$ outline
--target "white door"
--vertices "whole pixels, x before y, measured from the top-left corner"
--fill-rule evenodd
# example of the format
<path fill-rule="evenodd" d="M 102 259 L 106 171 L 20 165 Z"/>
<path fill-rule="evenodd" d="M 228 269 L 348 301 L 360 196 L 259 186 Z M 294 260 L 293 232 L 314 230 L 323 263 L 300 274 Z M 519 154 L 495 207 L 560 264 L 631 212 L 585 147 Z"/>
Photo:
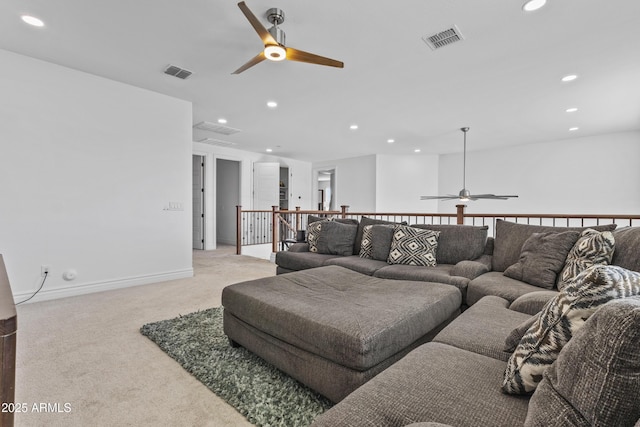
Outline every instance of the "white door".
<path fill-rule="evenodd" d="M 204 156 L 192 155 L 192 189 L 193 217 L 192 221 L 193 233 L 193 248 L 203 250 L 204 248 L 204 164 Z"/>
<path fill-rule="evenodd" d="M 253 210 L 271 210 L 273 206 L 279 206 L 279 191 L 280 169 L 279 163 L 263 162 L 256 162 L 253 166 Z"/>

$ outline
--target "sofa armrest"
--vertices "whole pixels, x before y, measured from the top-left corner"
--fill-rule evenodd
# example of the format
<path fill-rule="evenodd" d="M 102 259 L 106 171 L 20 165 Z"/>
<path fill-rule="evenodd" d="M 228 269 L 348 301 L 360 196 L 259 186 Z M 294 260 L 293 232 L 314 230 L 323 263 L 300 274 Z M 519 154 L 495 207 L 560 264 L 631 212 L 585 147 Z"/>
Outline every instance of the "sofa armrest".
<path fill-rule="evenodd" d="M 293 243 L 288 249 L 289 252 L 309 252 L 309 244 L 307 243 Z"/>
<path fill-rule="evenodd" d="M 490 271 L 490 262 L 488 267 L 487 262 L 482 262 L 482 258 L 487 256 L 483 256 L 474 261 L 468 260 L 461 261 L 456 264 L 451 272 L 451 276 L 459 276 L 467 278 L 472 280 L 481 275 Z"/>
<path fill-rule="evenodd" d="M 547 302 L 559 293 L 556 291 L 547 290 L 545 291 L 541 291 L 531 292 L 523 295 L 514 300 L 509 307 L 509 309 L 527 314 L 534 315 L 541 311 L 544 306 Z"/>

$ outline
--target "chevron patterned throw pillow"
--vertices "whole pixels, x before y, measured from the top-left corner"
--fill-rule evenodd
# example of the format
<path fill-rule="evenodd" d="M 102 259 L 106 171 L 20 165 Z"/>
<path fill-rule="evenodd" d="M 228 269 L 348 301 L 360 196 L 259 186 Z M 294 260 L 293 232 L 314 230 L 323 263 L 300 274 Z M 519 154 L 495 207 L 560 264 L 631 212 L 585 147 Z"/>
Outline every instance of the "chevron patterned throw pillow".
<path fill-rule="evenodd" d="M 640 295 L 640 273 L 611 265 L 597 265 L 587 269 L 570 281 L 562 291 L 545 305 L 538 318 L 523 336 L 507 364 L 502 386 L 504 392 L 512 394 L 527 394 L 533 392 L 541 380 L 544 370 L 555 361 L 563 347 L 597 309 L 609 301 L 636 295 Z"/>
<path fill-rule="evenodd" d="M 439 231 L 420 229 L 408 226 L 396 225 L 394 231 L 389 254 L 387 261 L 390 264 L 400 264 L 420 266 L 436 266 L 436 251 L 438 243 Z"/>
<path fill-rule="evenodd" d="M 580 237 L 568 254 L 563 268 L 558 277 L 557 289 L 561 290 L 568 284 L 570 280 L 589 267 L 596 265 L 605 265 L 610 264 L 614 251 L 615 240 L 612 232 L 608 231 L 601 232 L 590 228 L 583 231 Z"/>

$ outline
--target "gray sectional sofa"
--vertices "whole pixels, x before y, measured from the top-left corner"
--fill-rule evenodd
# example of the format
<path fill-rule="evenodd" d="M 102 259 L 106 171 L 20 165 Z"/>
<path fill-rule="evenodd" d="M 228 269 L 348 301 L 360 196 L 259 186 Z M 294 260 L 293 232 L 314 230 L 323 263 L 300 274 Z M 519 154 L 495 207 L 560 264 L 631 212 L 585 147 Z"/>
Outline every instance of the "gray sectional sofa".
<path fill-rule="evenodd" d="M 521 224 L 497 219 L 495 226 L 495 237 L 487 237 L 488 227 L 484 226 L 415 224 L 411 227 L 439 232 L 435 266 L 420 266 L 389 263 L 384 254 L 389 251 L 389 240 L 378 236 L 373 245 L 381 255 L 373 258 L 360 257 L 362 238 L 366 227 L 390 226 L 394 223 L 363 217 L 358 223 L 346 219 L 343 227 L 337 227 L 325 239 L 330 240 L 354 238 L 350 250 L 344 250 L 344 241 L 340 251 L 324 250 L 311 253 L 309 243 L 296 243 L 287 250 L 276 253 L 277 275 L 327 265 L 338 265 L 368 275 L 381 278 L 443 283 L 455 286 L 463 293 L 463 308 L 472 305 L 487 295 L 499 296 L 510 302 L 523 295 L 535 292 L 531 302 L 538 310 L 557 290 L 556 286 L 544 287 L 531 283 L 530 277 L 518 279 L 504 275 L 505 271 L 520 260 L 522 247 L 534 233 L 539 234 L 563 231 L 577 233 L 568 239 L 573 245 L 583 230 L 590 228 L 600 231 L 613 231 L 616 242 L 616 249 L 612 263 L 636 271 L 640 270 L 640 261 L 636 255 L 640 249 L 640 234 L 628 227 L 615 231 L 616 224 L 599 225 L 592 227 L 556 227 Z M 559 250 L 557 255 L 563 263 L 567 253 Z M 345 233 L 344 229 L 349 226 L 357 228 L 357 232 Z M 534 276 L 541 269 L 533 265 Z M 310 225 L 319 218 L 309 218 Z"/>
<path fill-rule="evenodd" d="M 419 347 L 352 393 L 335 406 L 315 420 L 311 427 L 402 426 L 452 426 L 461 427 L 492 426 L 560 427 L 571 426 L 640 426 L 640 325 L 640 297 L 612 300 L 598 309 L 564 347 L 553 364 L 546 369 L 536 391 L 530 395 L 513 395 L 502 392 L 501 384 L 509 356 L 504 350 L 506 337 L 531 316 L 508 308 L 510 303 L 501 297 L 483 297 L 429 342 Z"/>
<path fill-rule="evenodd" d="M 331 237 L 344 240 L 356 235 L 353 251 L 348 254 L 343 241 L 340 246 L 342 254 L 311 252 L 308 244 L 298 244 L 276 255 L 277 274 L 329 265 L 337 265 L 368 275 L 381 278 L 443 283 L 457 287 L 463 295 L 462 313 L 435 335 L 431 341 L 421 345 L 348 395 L 314 422 L 313 427 L 370 426 L 556 426 L 640 426 L 640 272 L 640 227 L 597 226 L 598 234 L 584 228 L 546 227 L 497 220 L 495 237 L 487 237 L 486 227 L 436 225 L 418 225 L 414 227 L 439 231 L 435 266 L 392 264 L 383 258 L 388 242 L 377 241 L 378 259 L 360 257 L 364 226 L 385 224 L 365 218 L 357 225 L 358 233 L 344 233 L 344 227 L 336 226 Z M 572 262 L 583 262 L 582 255 L 597 261 L 580 265 L 567 283 L 561 282 Z M 537 389 L 527 389 L 523 384 L 533 376 Z M 319 246 L 321 252 L 333 250 L 325 242 Z M 605 253 L 606 259 L 597 258 L 596 252 Z M 520 371 L 512 375 L 514 364 Z"/>

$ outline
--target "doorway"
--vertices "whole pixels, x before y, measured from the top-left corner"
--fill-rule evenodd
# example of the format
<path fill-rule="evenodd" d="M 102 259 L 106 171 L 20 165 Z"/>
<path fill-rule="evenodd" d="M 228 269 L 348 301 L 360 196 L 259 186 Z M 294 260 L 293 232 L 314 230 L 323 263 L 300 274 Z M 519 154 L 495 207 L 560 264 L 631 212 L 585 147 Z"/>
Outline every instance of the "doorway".
<path fill-rule="evenodd" d="M 205 170 L 205 157 L 200 155 L 192 155 L 192 202 L 193 206 L 192 215 L 192 229 L 193 249 L 202 250 L 205 248 L 205 206 L 204 200 L 205 196 L 204 188 Z"/>
<path fill-rule="evenodd" d="M 336 210 L 335 185 L 335 169 L 329 169 L 325 170 L 320 170 L 317 172 L 318 202 L 318 210 L 327 211 L 332 211 Z"/>
<path fill-rule="evenodd" d="M 236 206 L 240 204 L 240 185 L 241 162 L 237 161 L 217 158 L 216 162 L 216 243 L 219 245 L 236 245 Z"/>

